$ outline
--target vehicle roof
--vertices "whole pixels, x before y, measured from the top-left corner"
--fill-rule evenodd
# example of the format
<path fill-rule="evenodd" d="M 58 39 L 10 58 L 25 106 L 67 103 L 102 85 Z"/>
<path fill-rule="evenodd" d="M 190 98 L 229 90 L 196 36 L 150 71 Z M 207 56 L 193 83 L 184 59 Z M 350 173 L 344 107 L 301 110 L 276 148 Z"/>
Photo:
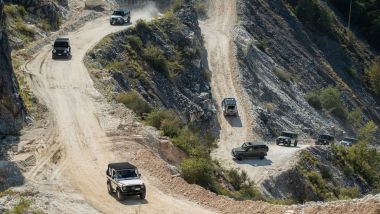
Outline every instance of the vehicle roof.
<path fill-rule="evenodd" d="M 282 131 L 282 133 L 286 133 L 298 135 L 297 133 L 290 131 Z"/>
<path fill-rule="evenodd" d="M 112 163 L 108 164 L 108 168 L 111 168 L 116 170 L 129 169 L 136 169 L 137 167 L 127 162 L 122 162 L 118 163 Z"/>
<path fill-rule="evenodd" d="M 60 37 L 55 40 L 56 41 L 69 41 L 69 38 L 66 38 Z"/>
<path fill-rule="evenodd" d="M 321 134 L 318 136 L 325 136 L 334 137 L 332 135 L 328 134 Z"/>
<path fill-rule="evenodd" d="M 119 9 L 115 9 L 114 11 L 118 11 L 129 12 L 129 9 L 125 8 L 117 8 Z"/>
<path fill-rule="evenodd" d="M 350 137 L 344 137 L 343 140 L 345 139 L 358 140 L 356 138 Z"/>
<path fill-rule="evenodd" d="M 250 141 L 246 142 L 243 142 L 246 144 L 250 146 L 262 145 L 266 145 L 266 143 L 259 141 Z"/>
<path fill-rule="evenodd" d="M 224 101 L 227 105 L 235 105 L 236 103 L 236 99 L 234 98 L 224 98 L 223 102 Z"/>

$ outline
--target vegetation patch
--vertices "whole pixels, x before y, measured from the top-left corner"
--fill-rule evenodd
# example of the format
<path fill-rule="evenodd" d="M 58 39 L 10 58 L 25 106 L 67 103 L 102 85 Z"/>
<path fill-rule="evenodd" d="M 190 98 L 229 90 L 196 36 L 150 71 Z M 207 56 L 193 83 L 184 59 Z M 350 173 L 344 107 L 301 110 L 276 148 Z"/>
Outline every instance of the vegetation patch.
<path fill-rule="evenodd" d="M 330 113 L 334 116 L 341 119 L 347 119 L 348 111 L 346 107 L 344 105 L 341 99 L 341 94 L 337 88 L 330 87 L 319 90 L 313 91 L 307 93 L 305 97 L 306 101 L 312 106 L 317 109 L 323 109 Z"/>
<path fill-rule="evenodd" d="M 137 92 L 133 91 L 129 91 L 131 92 L 125 92 L 118 94 L 115 98 L 116 101 L 122 103 L 127 107 L 134 111 L 134 112 L 140 116 L 142 116 L 147 113 L 149 113 L 152 111 L 152 107 L 142 98 L 140 96 Z"/>
<path fill-rule="evenodd" d="M 371 88 L 377 95 L 380 95 L 380 60 L 375 60 L 371 65 L 370 67 L 365 70 L 365 72 L 368 77 Z"/>

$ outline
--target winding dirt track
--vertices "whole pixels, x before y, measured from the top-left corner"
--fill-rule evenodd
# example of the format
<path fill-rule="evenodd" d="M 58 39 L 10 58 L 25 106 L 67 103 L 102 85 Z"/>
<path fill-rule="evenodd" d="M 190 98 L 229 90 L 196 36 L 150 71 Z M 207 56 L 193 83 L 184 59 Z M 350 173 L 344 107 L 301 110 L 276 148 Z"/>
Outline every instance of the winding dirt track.
<path fill-rule="evenodd" d="M 273 145 L 269 145 L 269 150 L 268 155 L 265 160 L 250 159 L 242 161 L 234 161 L 230 153 L 232 149 L 240 146 L 243 142 L 255 139 L 253 131 L 253 124 L 252 105 L 239 82 L 239 75 L 238 68 L 234 54 L 233 33 L 237 18 L 236 13 L 236 0 L 210 0 L 209 13 L 210 18 L 205 21 L 200 22 L 201 29 L 205 37 L 205 42 L 208 52 L 209 66 L 212 74 L 211 83 L 213 96 L 218 107 L 218 120 L 221 127 L 218 148 L 212 152 L 212 156 L 220 162 L 225 168 L 238 168 L 246 171 L 249 177 L 256 182 L 259 183 L 270 176 L 291 167 L 291 161 L 299 150 L 308 146 L 306 145 L 301 145 L 296 148 L 280 147 Z M 224 117 L 220 104 L 225 97 L 235 97 L 238 102 L 239 117 Z"/>
<path fill-rule="evenodd" d="M 105 168 L 109 162 L 120 161 L 110 150 L 108 146 L 110 142 L 101 126 L 97 115 L 99 111 L 96 107 L 95 100 L 102 99 L 102 95 L 96 90 L 86 68 L 83 63 L 83 59 L 87 51 L 106 35 L 127 28 L 126 26 L 117 27 L 109 25 L 108 18 L 101 18 L 90 22 L 78 30 L 67 35 L 71 40 L 72 52 L 72 60 L 51 60 L 51 47 L 46 47 L 26 66 L 26 70 L 30 74 L 32 82 L 31 86 L 33 90 L 46 104 L 54 121 L 52 131 L 54 135 L 50 140 L 55 141 L 45 156 L 40 157 L 35 167 L 26 174 L 26 178 L 33 180 L 35 176 L 42 172 L 48 163 L 57 152 L 62 152 L 64 158 L 48 179 L 53 180 L 57 179 L 66 180 L 79 190 L 89 204 L 102 213 L 134 213 L 138 212 L 145 213 L 209 213 L 209 211 L 193 203 L 183 199 L 178 199 L 163 193 L 158 188 L 150 184 L 150 180 L 155 178 L 143 177 L 144 182 L 148 185 L 147 199 L 143 201 L 136 199 L 129 199 L 126 205 L 117 201 L 106 192 Z M 133 11 L 133 19 L 149 19 L 153 15 L 148 11 L 144 9 L 140 11 Z"/>

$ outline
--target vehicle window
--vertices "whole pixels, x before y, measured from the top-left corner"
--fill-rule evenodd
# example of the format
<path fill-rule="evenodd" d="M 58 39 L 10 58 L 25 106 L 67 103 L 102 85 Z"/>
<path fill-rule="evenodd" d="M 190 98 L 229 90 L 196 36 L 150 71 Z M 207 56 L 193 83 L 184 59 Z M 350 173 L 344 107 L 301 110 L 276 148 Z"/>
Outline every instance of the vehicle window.
<path fill-rule="evenodd" d="M 134 179 L 138 177 L 137 171 L 134 169 L 129 169 L 127 170 L 120 170 L 116 171 L 116 178 L 121 179 Z"/>
<path fill-rule="evenodd" d="M 124 12 L 122 11 L 114 11 L 112 15 L 123 16 L 124 16 Z"/>
<path fill-rule="evenodd" d="M 232 110 L 236 109 L 235 108 L 235 106 L 228 106 L 227 109 Z"/>
<path fill-rule="evenodd" d="M 282 136 L 292 138 L 293 136 L 293 134 L 285 132 L 284 133 L 283 131 Z"/>
<path fill-rule="evenodd" d="M 67 48 L 68 47 L 68 43 L 66 42 L 62 42 L 58 41 L 54 43 L 54 47 L 58 47 Z"/>

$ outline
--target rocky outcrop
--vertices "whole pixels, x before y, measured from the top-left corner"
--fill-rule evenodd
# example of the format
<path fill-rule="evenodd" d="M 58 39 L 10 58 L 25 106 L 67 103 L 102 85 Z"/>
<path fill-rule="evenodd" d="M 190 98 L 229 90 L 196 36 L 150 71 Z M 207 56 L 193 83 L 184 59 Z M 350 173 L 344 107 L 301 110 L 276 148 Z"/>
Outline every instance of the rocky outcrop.
<path fill-rule="evenodd" d="M 59 28 L 61 16 L 59 6 L 60 5 L 65 7 L 69 6 L 67 0 L 62 0 L 58 1 L 59 5 L 56 2 L 51 0 L 45 1 L 41 1 L 19 0 L 3 0 L 6 2 L 4 3 L 17 4 L 22 5 L 27 11 L 36 16 L 47 21 L 50 25 L 52 29 L 52 30 L 56 30 Z"/>
<path fill-rule="evenodd" d="M 210 125 L 215 116 L 210 86 L 207 79 L 208 73 L 207 53 L 204 47 L 200 27 L 199 29 L 197 15 L 194 9 L 190 4 L 186 4 L 171 17 L 164 17 L 156 21 L 152 24 L 143 23 L 137 24 L 137 28 L 131 28 L 125 31 L 112 35 L 103 41 L 113 41 L 106 43 L 102 42 L 91 51 L 88 56 L 88 62 L 99 65 L 103 69 L 95 76 L 108 75 L 112 75 L 111 79 L 103 78 L 104 81 L 111 81 L 114 86 L 114 92 L 128 91 L 132 89 L 137 91 L 153 106 L 157 108 L 166 108 L 173 109 L 186 122 L 197 122 Z M 156 66 L 150 66 L 146 59 L 147 49 L 151 46 L 160 50 L 163 54 L 166 61 L 168 61 L 168 73 L 163 72 Z M 127 42 L 131 41 L 131 36 L 137 36 L 139 39 L 134 38 L 133 40 L 141 40 L 141 46 Z M 127 48 L 133 45 L 133 49 Z M 110 84 L 108 82 L 103 85 Z"/>
<path fill-rule="evenodd" d="M 4 1 L 0 0 L 0 63 L 0 137 L 6 135 L 13 134 L 17 134 L 21 127 L 24 116 L 25 116 L 22 102 L 18 94 L 18 88 L 14 73 L 13 72 L 7 33 L 6 34 L 5 18 L 6 18 L 3 12 L 3 2 Z"/>
<path fill-rule="evenodd" d="M 345 122 L 330 116 L 325 112 L 316 110 L 305 101 L 305 94 L 309 91 L 330 86 L 337 87 L 341 91 L 344 104 L 349 110 L 359 107 L 363 109 L 364 115 L 363 121 L 373 120 L 379 123 L 380 113 L 378 99 L 366 88 L 364 70 L 374 56 L 367 47 L 359 42 L 351 42 L 349 46 L 338 39 L 329 37 L 312 31 L 300 22 L 283 0 L 266 1 L 256 0 L 238 0 L 238 7 L 239 22 L 237 27 L 235 40 L 237 57 L 239 62 L 242 83 L 251 98 L 255 111 L 256 127 L 253 131 L 271 139 L 281 129 L 293 129 L 303 133 L 315 134 L 323 130 L 334 128 L 350 132 L 350 125 Z M 337 21 L 337 31 L 345 32 L 343 26 Z M 346 69 L 352 69 L 357 71 L 357 76 L 353 77 Z"/>

